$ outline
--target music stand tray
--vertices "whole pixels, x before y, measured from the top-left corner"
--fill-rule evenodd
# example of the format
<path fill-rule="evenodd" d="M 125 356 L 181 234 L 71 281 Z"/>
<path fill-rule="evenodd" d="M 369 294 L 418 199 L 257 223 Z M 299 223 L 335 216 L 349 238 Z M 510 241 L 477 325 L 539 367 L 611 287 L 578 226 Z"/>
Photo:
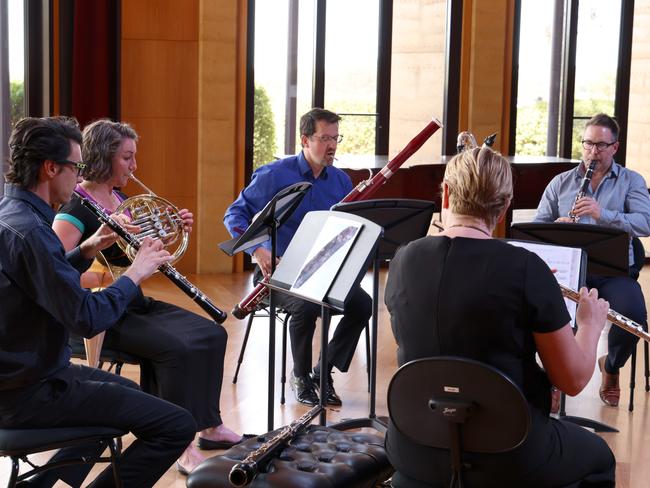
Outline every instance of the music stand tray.
<path fill-rule="evenodd" d="M 596 274 L 610 276 L 629 275 L 629 236 L 625 231 L 595 225 L 574 223 L 518 223 L 511 226 L 511 235 L 513 239 L 533 241 L 570 247 L 581 247 L 587 254 L 587 274 Z M 561 403 L 559 417 L 563 420 L 593 429 L 597 432 L 618 432 L 618 430 L 606 424 L 594 420 L 581 417 L 566 415 L 566 395 L 561 391 Z"/>
<path fill-rule="evenodd" d="M 510 233 L 510 238 L 514 239 L 541 242 L 569 247 L 578 247 L 584 249 L 588 257 L 587 274 L 592 275 L 618 276 L 629 274 L 629 235 L 623 230 L 589 224 L 569 223 L 516 223 L 511 226 Z"/>
<path fill-rule="evenodd" d="M 378 199 L 335 204 L 331 209 L 360 216 L 376 223 L 385 229 L 373 260 L 373 290 L 372 297 L 373 305 L 371 327 L 370 382 L 370 409 L 368 418 L 352 419 L 338 423 L 335 427 L 341 430 L 364 427 L 371 427 L 380 431 L 385 431 L 387 426 L 387 419 L 376 419 L 375 408 L 376 393 L 377 343 L 379 290 L 379 270 L 381 262 L 392 259 L 399 246 L 427 235 L 435 208 L 435 202 L 423 200 L 399 199 Z"/>
<path fill-rule="evenodd" d="M 366 219 L 354 215 L 331 211 L 314 211 L 306 214 L 270 280 L 268 286 L 272 290 L 301 298 L 321 306 L 322 314 L 321 341 L 321 364 L 327 364 L 327 350 L 329 334 L 330 309 L 342 311 L 353 292 L 360 283 L 371 257 L 375 251 L 383 229 L 378 225 Z M 327 382 L 327 368 L 322 367 L 320 378 L 320 392 L 325 391 Z M 325 395 L 320 395 L 320 403 L 323 408 L 320 419 L 321 425 L 326 423 Z"/>

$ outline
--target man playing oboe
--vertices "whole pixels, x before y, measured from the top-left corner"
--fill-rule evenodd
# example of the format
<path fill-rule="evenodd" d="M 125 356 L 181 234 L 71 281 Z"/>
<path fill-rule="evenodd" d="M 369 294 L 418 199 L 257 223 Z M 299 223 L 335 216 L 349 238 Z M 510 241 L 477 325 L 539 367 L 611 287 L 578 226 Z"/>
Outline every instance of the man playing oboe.
<path fill-rule="evenodd" d="M 189 411 L 143 392 L 134 381 L 100 370 L 70 363 L 68 340 L 71 331 L 88 338 L 114 325 L 138 292 L 137 285 L 172 258 L 159 242 L 146 237 L 128 270 L 110 286 L 94 294 L 80 286 L 79 273 L 87 269 L 96 253 L 113 244 L 117 236 L 104 226 L 67 253 L 51 227 L 56 208 L 69 200 L 85 165 L 81 160 L 81 134 L 75 120 L 61 117 L 23 119 L 17 123 L 10 137 L 9 171 L 6 176 L 5 195 L 0 201 L 0 355 L 0 428 L 40 428 L 100 426 L 113 427 L 132 432 L 136 438 L 122 455 L 120 472 L 124 486 L 153 486 L 193 440 L 197 426 Z M 92 465 L 62 467 L 44 472 L 29 480 L 30 486 L 52 486 L 58 478 L 73 486 L 80 486 Z M 54 459 L 60 461 L 96 452 L 97 446 L 80 446 L 59 450 Z M 91 486 L 112 486 L 113 474 L 110 467 L 100 473 Z"/>
<path fill-rule="evenodd" d="M 583 161 L 578 167 L 555 177 L 546 188 L 537 210 L 535 221 L 544 222 L 575 222 L 599 225 L 625 230 L 631 238 L 650 235 L 650 199 L 645 181 L 641 175 L 616 163 L 613 158 L 619 146 L 619 127 L 614 119 L 602 113 L 594 116 L 587 123 L 582 137 Z M 641 287 L 636 280 L 628 276 L 602 276 L 588 275 L 587 287 L 598 289 L 599 295 L 610 303 L 613 309 L 639 323 L 647 326 L 647 312 Z M 618 406 L 620 394 L 618 370 L 628 361 L 639 338 L 617 327 L 611 327 L 608 338 L 608 354 L 599 358 L 598 363 L 602 376 L 599 396 L 606 405 Z M 587 168 L 592 162 L 596 163 L 589 183 L 585 188 L 584 196 L 578 195 L 583 185 Z M 630 245 L 629 264 L 633 264 L 633 253 Z"/>
<path fill-rule="evenodd" d="M 351 179 L 343 171 L 333 166 L 337 146 L 343 137 L 338 133 L 340 116 L 330 111 L 315 107 L 300 118 L 300 136 L 302 149 L 300 153 L 263 166 L 254 173 L 251 181 L 225 213 L 224 223 L 231 235 L 236 236 L 249 225 L 254 215 L 262 209 L 278 191 L 298 182 L 311 182 L 312 187 L 293 214 L 278 230 L 277 243 L 277 255 L 282 256 L 306 213 L 316 210 L 327 210 L 346 196 L 352 189 Z M 347 371 L 362 330 L 367 326 L 371 311 L 371 298 L 360 287 L 351 298 L 329 344 L 328 365 L 317 363 L 312 371 L 312 342 L 316 320 L 320 313 L 320 307 L 300 299 L 279 293 L 277 299 L 278 305 L 291 314 L 289 329 L 294 365 L 290 383 L 299 402 L 315 406 L 319 401 L 316 391 L 321 367 L 327 367 L 328 381 L 325 402 L 329 405 L 341 405 L 341 400 L 334 389 L 331 372 L 335 365 L 342 373 Z M 270 241 L 248 250 L 256 259 L 255 282 L 270 274 L 271 268 Z"/>

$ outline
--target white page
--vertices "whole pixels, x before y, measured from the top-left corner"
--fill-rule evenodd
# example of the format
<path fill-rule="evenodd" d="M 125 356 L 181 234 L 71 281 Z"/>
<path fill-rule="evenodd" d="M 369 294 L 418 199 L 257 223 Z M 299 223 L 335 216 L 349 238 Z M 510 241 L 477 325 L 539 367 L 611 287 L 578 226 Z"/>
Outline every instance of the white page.
<path fill-rule="evenodd" d="M 508 240 L 509 244 L 522 247 L 536 254 L 553 270 L 557 270 L 554 275 L 559 283 L 575 290 L 577 290 L 580 284 L 580 269 L 582 249 L 541 243 L 522 241 Z M 571 316 L 571 323 L 575 325 L 575 317 L 577 306 L 575 302 L 565 298 L 565 302 L 568 310 Z"/>

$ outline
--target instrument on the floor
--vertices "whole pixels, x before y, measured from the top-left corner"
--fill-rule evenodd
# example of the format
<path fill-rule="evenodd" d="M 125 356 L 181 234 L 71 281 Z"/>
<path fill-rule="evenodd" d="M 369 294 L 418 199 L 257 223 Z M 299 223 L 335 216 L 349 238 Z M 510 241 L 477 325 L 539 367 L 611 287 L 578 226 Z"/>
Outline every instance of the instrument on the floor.
<path fill-rule="evenodd" d="M 302 416 L 284 428 L 277 434 L 248 455 L 245 459 L 233 466 L 229 474 L 229 480 L 232 486 L 239 487 L 245 486 L 251 483 L 257 474 L 267 463 L 273 459 L 278 451 L 286 446 L 299 433 L 306 428 L 321 411 L 322 407 L 318 404 Z"/>
<path fill-rule="evenodd" d="M 578 192 L 575 197 L 572 207 L 568 215 L 574 223 L 578 222 L 580 217 L 574 214 L 575 208 L 578 201 L 585 196 L 593 174 L 596 165 L 596 161 L 592 160 L 586 170 Z"/>
<path fill-rule="evenodd" d="M 206 312 L 218 323 L 222 323 L 227 318 L 227 314 L 214 305 L 210 299 L 182 275 L 169 263 L 165 263 L 157 269 L 167 277 Z M 123 226 L 104 211 L 99 205 L 85 197 L 80 193 L 75 190 L 75 194 L 79 197 L 82 204 L 88 209 L 103 223 L 109 227 L 135 251 L 134 256 L 141 244 L 136 236 L 128 232 Z"/>
<path fill-rule="evenodd" d="M 368 199 L 379 190 L 401 165 L 421 147 L 436 131 L 442 127 L 442 123 L 434 117 L 430 123 L 423 129 L 391 160 L 376 174 L 370 178 L 362 181 L 347 195 L 341 201 L 341 203 L 351 202 Z M 252 292 L 236 305 L 231 312 L 233 316 L 241 320 L 256 309 L 257 306 L 268 296 L 269 292 L 266 286 L 268 282 L 268 278 L 264 277 L 258 284 Z"/>
<path fill-rule="evenodd" d="M 132 224 L 140 227 L 140 232 L 132 235 L 140 240 L 147 236 L 161 240 L 165 248 L 173 257 L 170 265 L 176 263 L 183 255 L 188 247 L 189 239 L 189 233 L 185 229 L 178 208 L 167 200 L 157 195 L 147 187 L 131 173 L 128 177 L 148 193 L 133 196 L 128 198 L 121 203 L 114 213 L 129 215 Z M 117 241 L 119 246 L 132 261 L 137 251 L 122 238 Z"/>
<path fill-rule="evenodd" d="M 607 315 L 607 320 L 611 323 L 636 336 L 646 341 L 650 342 L 650 334 L 644 330 L 642 325 L 626 317 L 611 309 L 609 309 Z M 573 289 L 560 284 L 561 291 L 563 296 L 577 303 L 579 302 L 579 293 Z"/>

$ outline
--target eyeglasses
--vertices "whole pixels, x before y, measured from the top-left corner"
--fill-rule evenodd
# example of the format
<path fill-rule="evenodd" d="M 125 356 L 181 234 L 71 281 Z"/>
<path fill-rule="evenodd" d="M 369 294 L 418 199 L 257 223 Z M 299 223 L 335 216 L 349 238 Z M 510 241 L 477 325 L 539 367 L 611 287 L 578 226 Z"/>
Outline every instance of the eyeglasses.
<path fill-rule="evenodd" d="M 78 162 L 69 160 L 56 160 L 55 163 L 60 164 L 70 164 L 75 166 L 77 173 L 77 175 L 80 175 L 82 171 L 86 168 L 86 164 L 82 162 Z"/>
<path fill-rule="evenodd" d="M 316 139 L 322 142 L 323 143 L 333 142 L 334 143 L 339 143 L 343 140 L 343 135 L 329 136 L 328 135 L 322 136 L 312 135 L 311 138 Z"/>
<path fill-rule="evenodd" d="M 616 144 L 617 141 L 611 142 L 612 143 L 602 142 L 597 142 L 597 143 L 587 140 L 582 140 L 581 142 L 584 149 L 586 150 L 590 150 L 595 147 L 598 151 L 601 151 L 615 144 Z"/>

